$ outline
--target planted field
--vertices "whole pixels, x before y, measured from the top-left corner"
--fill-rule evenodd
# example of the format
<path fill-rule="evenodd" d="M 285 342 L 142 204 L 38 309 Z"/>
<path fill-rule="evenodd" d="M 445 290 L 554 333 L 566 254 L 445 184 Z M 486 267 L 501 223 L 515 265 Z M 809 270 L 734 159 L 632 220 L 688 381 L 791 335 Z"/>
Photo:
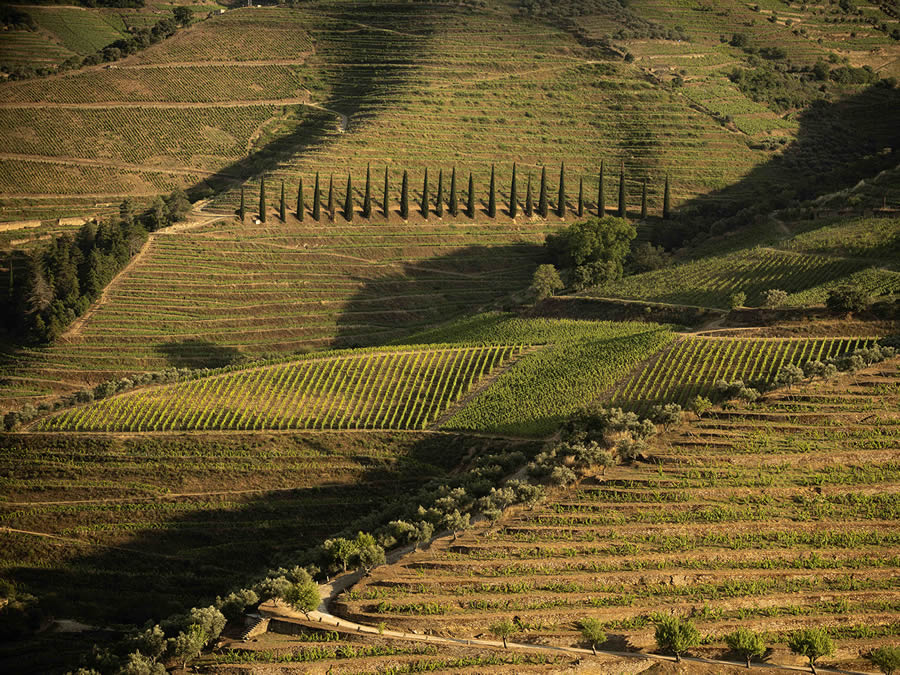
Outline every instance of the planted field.
<path fill-rule="evenodd" d="M 900 272 L 884 268 L 873 256 L 891 263 L 889 238 L 879 239 L 863 235 L 861 241 L 868 241 L 870 248 L 866 257 L 847 257 L 854 254 L 852 241 L 848 241 L 849 248 L 835 247 L 835 239 L 842 240 L 843 224 L 818 230 L 779 245 L 798 251 L 790 252 L 767 248 L 753 248 L 720 255 L 716 255 L 634 276 L 586 291 L 585 295 L 600 297 L 614 297 L 718 308 L 730 308 L 732 296 L 737 293 L 746 293 L 745 306 L 762 306 L 768 289 L 778 289 L 788 292 L 787 305 L 806 305 L 823 303 L 830 288 L 847 283 L 854 283 L 873 296 L 886 295 L 900 291 Z M 897 221 L 887 221 L 880 230 L 897 231 Z"/>
<path fill-rule="evenodd" d="M 171 436 L 167 438 L 41 434 L 0 437 L 0 472 L 4 486 L 0 512 L 0 577 L 40 593 L 42 607 L 50 614 L 104 625 L 121 622 L 143 623 L 150 616 L 158 619 L 246 583 L 276 560 L 292 561 L 301 552 L 362 519 L 389 507 L 392 499 L 454 469 L 462 457 L 492 447 L 524 448 L 522 444 L 467 439 L 451 435 L 321 433 L 314 434 Z"/>
<path fill-rule="evenodd" d="M 556 493 L 534 509 L 521 509 L 451 541 L 450 536 L 375 572 L 341 595 L 340 613 L 367 623 L 385 622 L 390 628 L 472 637 L 499 620 L 517 617 L 516 641 L 569 646 L 582 645 L 576 623 L 587 617 L 599 619 L 610 639 L 600 648 L 654 650 L 653 618 L 670 612 L 694 619 L 703 640 L 690 654 L 730 659 L 722 637 L 740 625 L 763 633 L 774 664 L 802 665 L 786 648 L 786 634 L 799 627 L 825 627 L 838 644 L 837 654 L 820 665 L 870 671 L 862 656 L 875 646 L 895 643 L 900 631 L 897 567 L 900 562 L 900 539 L 895 526 L 900 506 L 900 373 L 896 359 L 829 383 L 819 382 L 766 396 L 766 400 L 745 409 L 716 412 L 656 438 L 645 453 L 648 462 L 610 468 Z"/>
<path fill-rule="evenodd" d="M 764 388 L 772 383 L 781 367 L 791 364 L 801 366 L 808 361 L 825 360 L 871 344 L 875 341 L 871 338 L 784 339 L 776 338 L 745 339 L 727 338 L 686 338 L 680 340 L 659 355 L 653 363 L 619 384 L 609 397 L 610 404 L 647 413 L 652 405 L 674 402 L 684 406 L 697 395 L 715 398 L 713 387 L 718 380 L 730 382 L 741 379 L 747 386 Z"/>
<path fill-rule="evenodd" d="M 423 429 L 487 375 L 521 353 L 521 347 L 497 346 L 493 347 L 450 348 L 421 351 L 371 353 L 327 359 L 315 359 L 196 380 L 189 383 L 140 391 L 107 399 L 42 421 L 37 428 L 46 431 L 155 431 L 303 429 Z"/>

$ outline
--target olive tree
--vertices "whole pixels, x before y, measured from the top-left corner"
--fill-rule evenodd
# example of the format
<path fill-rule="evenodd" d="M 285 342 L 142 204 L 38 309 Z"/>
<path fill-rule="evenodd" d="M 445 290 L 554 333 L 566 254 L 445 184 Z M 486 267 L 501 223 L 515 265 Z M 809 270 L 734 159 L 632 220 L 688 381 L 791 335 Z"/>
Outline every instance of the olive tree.
<path fill-rule="evenodd" d="M 825 630 L 817 628 L 796 630 L 789 636 L 788 645 L 791 651 L 807 658 L 812 672 L 816 674 L 815 663 L 819 658 L 833 654 L 835 650 L 832 640 Z"/>
<path fill-rule="evenodd" d="M 680 662 L 682 654 L 692 647 L 698 645 L 700 641 L 700 633 L 690 620 L 672 616 L 661 617 L 656 623 L 655 638 L 657 644 L 660 649 L 671 651 L 675 654 L 676 661 Z"/>
<path fill-rule="evenodd" d="M 730 649 L 745 659 L 748 670 L 753 657 L 760 657 L 764 655 L 766 649 L 763 637 L 758 633 L 744 627 L 741 627 L 725 636 L 725 641 Z"/>
<path fill-rule="evenodd" d="M 596 656 L 596 646 L 606 641 L 607 637 L 602 628 L 602 624 L 597 618 L 586 618 L 579 621 L 579 626 L 582 636 L 590 645 L 592 651 Z"/>

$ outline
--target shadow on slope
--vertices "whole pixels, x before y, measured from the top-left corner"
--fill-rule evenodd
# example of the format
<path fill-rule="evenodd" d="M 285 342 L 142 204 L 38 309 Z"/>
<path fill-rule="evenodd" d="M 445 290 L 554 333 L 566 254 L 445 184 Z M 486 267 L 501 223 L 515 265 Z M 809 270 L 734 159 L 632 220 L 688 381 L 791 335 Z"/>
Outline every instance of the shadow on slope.
<path fill-rule="evenodd" d="M 240 350 L 230 347 L 218 345 L 204 340 L 196 339 L 187 339 L 182 341 L 161 343 L 154 348 L 161 354 L 166 357 L 172 367 L 197 369 L 202 368 L 219 368 L 233 364 L 242 360 L 243 356 Z"/>
<path fill-rule="evenodd" d="M 320 107 L 341 112 L 349 118 L 351 127 L 355 116 L 363 109 L 374 112 L 390 104 L 390 93 L 405 86 L 412 80 L 425 43 L 432 29 L 429 18 L 435 10 L 424 3 L 389 4 L 385 3 L 342 3 L 333 7 L 338 11 L 324 19 L 327 28 L 317 32 L 318 52 L 327 54 L 330 46 L 337 49 L 340 59 L 327 73 L 330 93 Z M 187 191 L 192 201 L 236 187 L 247 180 L 259 178 L 293 156 L 317 150 L 327 145 L 338 122 L 332 112 L 318 111 L 300 122 L 292 132 L 278 137 L 264 146 L 208 177 Z M 416 37 L 393 31 L 399 23 L 415 26 Z M 369 29 L 360 28 L 361 23 L 367 25 Z"/>

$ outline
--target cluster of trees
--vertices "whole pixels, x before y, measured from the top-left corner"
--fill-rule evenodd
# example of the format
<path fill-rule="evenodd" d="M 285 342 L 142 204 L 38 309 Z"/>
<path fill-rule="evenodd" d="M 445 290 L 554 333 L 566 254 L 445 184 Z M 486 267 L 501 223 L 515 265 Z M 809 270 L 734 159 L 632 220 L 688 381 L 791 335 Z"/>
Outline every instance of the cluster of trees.
<path fill-rule="evenodd" d="M 556 233 L 547 236 L 547 246 L 558 268 L 562 269 L 569 284 L 577 290 L 622 278 L 626 260 L 631 250 L 631 244 L 636 235 L 636 228 L 622 217 L 607 216 L 600 218 L 592 217 L 576 223 Z"/>
<path fill-rule="evenodd" d="M 176 7 L 172 18 L 167 17 L 159 20 L 151 28 L 134 28 L 129 36 L 115 41 L 94 53 L 83 57 L 76 55 L 68 58 L 56 67 L 39 67 L 19 66 L 7 69 L 10 80 L 27 79 L 38 76 L 45 76 L 89 66 L 113 62 L 131 55 L 172 36 L 177 32 L 179 26 L 188 26 L 194 16 L 188 7 Z M 90 5 L 83 1 L 86 6 L 132 6 L 123 4 Z M 143 0 L 138 0 L 139 6 L 143 6 Z M 27 29 L 35 30 L 36 26 Z M 17 12 L 27 16 L 24 12 Z"/>
<path fill-rule="evenodd" d="M 443 169 L 439 170 L 433 201 L 428 169 L 425 170 L 417 211 L 427 220 L 432 213 L 441 218 L 446 211 L 451 217 L 457 217 L 461 211 L 472 219 L 476 214 L 476 198 L 473 174 L 469 172 L 465 202 L 460 196 L 457 181 L 457 171 L 453 166 L 449 181 L 448 195 L 446 199 Z M 543 166 L 535 202 L 531 174 L 527 175 L 524 201 L 520 203 L 517 165 L 513 163 L 507 208 L 508 217 L 516 218 L 520 211 L 527 217 L 538 216 L 546 219 L 551 212 L 546 167 Z M 561 219 L 567 214 L 567 194 L 565 184 L 565 166 L 561 163 L 555 205 L 552 211 Z M 376 208 L 373 193 L 372 173 L 370 165 L 367 169 L 361 215 L 365 218 L 371 218 Z M 310 214 L 315 221 L 322 219 L 323 187 L 319 172 L 315 176 Z M 496 169 L 492 164 L 487 199 L 486 215 L 496 219 L 498 207 Z M 398 214 L 406 220 L 410 213 L 410 188 L 408 171 L 404 170 L 402 175 Z M 348 173 L 342 203 L 342 212 L 345 219 L 352 222 L 356 212 L 353 194 L 352 176 Z M 391 212 L 390 172 L 385 166 L 381 193 L 380 208 L 383 217 L 389 217 Z M 337 213 L 337 198 L 333 173 L 328 180 L 325 214 L 333 221 Z M 624 219 L 627 215 L 625 170 L 622 164 L 619 175 L 617 217 Z M 596 215 L 601 218 L 606 216 L 604 165 L 601 160 L 596 208 Z M 302 222 L 308 213 L 302 176 L 297 188 L 295 215 Z M 265 177 L 260 182 L 258 213 L 259 221 L 266 222 L 268 211 Z M 587 213 L 584 191 L 584 180 L 580 177 L 577 202 L 574 210 L 579 219 Z M 671 217 L 669 175 L 665 179 L 662 215 L 666 219 Z M 278 212 L 282 221 L 286 220 L 288 210 L 285 184 L 282 180 Z M 642 182 L 642 191 L 640 217 L 644 220 L 648 215 L 647 192 L 648 183 L 645 177 Z M 238 215 L 243 222 L 248 212 L 245 191 L 242 186 Z"/>
<path fill-rule="evenodd" d="M 134 203 L 127 199 L 121 205 L 119 218 L 99 223 L 89 222 L 84 224 L 74 237 L 68 234 L 60 236 L 47 246 L 35 250 L 21 261 L 14 252 L 9 254 L 9 280 L 6 298 L 0 299 L 7 318 L 5 329 L 19 340 L 42 343 L 51 342 L 96 299 L 109 281 L 142 246 L 149 230 L 154 230 L 183 218 L 191 207 L 183 191 L 178 190 L 165 197 L 157 197 L 143 215 L 136 215 Z"/>

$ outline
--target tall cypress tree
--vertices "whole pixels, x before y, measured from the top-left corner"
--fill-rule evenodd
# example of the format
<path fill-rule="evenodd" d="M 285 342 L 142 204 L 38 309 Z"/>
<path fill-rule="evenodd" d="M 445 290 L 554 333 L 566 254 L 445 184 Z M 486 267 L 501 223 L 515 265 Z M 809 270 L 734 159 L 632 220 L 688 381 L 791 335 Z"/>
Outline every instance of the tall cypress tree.
<path fill-rule="evenodd" d="M 624 163 L 622 163 L 620 171 L 619 192 L 618 217 L 622 218 L 626 218 L 625 188 L 625 184 Z"/>
<path fill-rule="evenodd" d="M 604 163 L 602 159 L 599 176 L 598 195 L 598 207 L 597 205 L 598 216 L 601 218 L 606 215 L 605 194 L 604 189 Z"/>
<path fill-rule="evenodd" d="M 443 199 L 443 186 L 442 169 L 439 169 L 439 175 L 436 198 L 436 213 L 438 217 L 443 217 L 444 210 Z"/>
<path fill-rule="evenodd" d="M 262 223 L 266 223 L 266 200 L 265 189 L 264 176 L 261 180 L 260 188 L 259 207 L 259 217 Z"/>
<path fill-rule="evenodd" d="M 647 180 L 644 176 L 642 187 L 642 195 L 641 216 L 641 220 L 646 219 L 647 215 Z"/>
<path fill-rule="evenodd" d="M 456 179 L 456 171 L 455 166 L 452 169 L 451 178 L 451 182 L 449 200 L 449 213 L 454 217 L 458 217 L 458 203 Z"/>
<path fill-rule="evenodd" d="M 347 184 L 345 196 L 344 211 L 345 218 L 348 222 L 353 220 L 354 211 L 352 193 L 352 184 L 350 171 L 348 173 Z"/>
<path fill-rule="evenodd" d="M 663 205 L 663 213 L 662 215 L 664 219 L 670 219 L 670 197 L 669 176 L 667 172 L 665 180 L 664 194 Z"/>
<path fill-rule="evenodd" d="M 319 221 L 321 216 L 321 211 L 320 176 L 318 171 L 316 174 L 314 188 L 314 201 L 312 213 L 312 216 L 315 221 Z"/>
<path fill-rule="evenodd" d="M 285 188 L 284 181 L 282 181 L 281 190 L 280 207 L 280 211 L 279 215 L 282 222 L 286 222 L 286 211 L 285 192 Z"/>
<path fill-rule="evenodd" d="M 366 218 L 370 218 L 372 210 L 371 203 L 371 177 L 370 164 L 367 164 L 366 182 L 362 215 Z"/>
<path fill-rule="evenodd" d="M 245 202 L 244 185 L 241 188 L 241 196 L 239 212 L 239 216 L 242 223 L 244 222 L 246 214 Z"/>
<path fill-rule="evenodd" d="M 428 171 L 426 166 L 423 184 L 423 189 L 421 198 L 420 209 L 423 218 L 428 219 L 430 207 L 429 206 Z"/>
<path fill-rule="evenodd" d="M 514 161 L 513 167 L 510 191 L 509 211 L 511 219 L 517 216 L 517 206 L 516 171 L 516 164 Z"/>
<path fill-rule="evenodd" d="M 584 211 L 583 186 L 583 177 L 580 177 L 579 184 L 579 188 L 577 208 L 577 214 L 579 218 L 584 216 Z"/>
<path fill-rule="evenodd" d="M 492 163 L 489 192 L 488 213 L 489 218 L 495 218 L 496 216 L 495 180 L 495 168 Z"/>
<path fill-rule="evenodd" d="M 566 211 L 566 196 L 564 180 L 564 162 L 562 162 L 560 170 L 557 213 L 560 218 L 565 217 Z"/>
<path fill-rule="evenodd" d="M 533 215 L 533 202 L 532 195 L 531 178 L 531 174 L 529 173 L 527 178 L 527 182 L 526 197 L 524 211 L 525 216 L 530 217 Z"/>
<path fill-rule="evenodd" d="M 471 219 L 475 217 L 475 208 L 474 185 L 472 173 L 470 172 L 469 176 L 468 185 L 468 203 L 467 205 L 468 215 Z"/>
<path fill-rule="evenodd" d="M 297 197 L 297 214 L 298 220 L 302 222 L 304 220 L 305 214 L 304 198 L 303 189 L 303 180 L 301 175 L 299 181 Z"/>
<path fill-rule="evenodd" d="M 404 170 L 402 181 L 400 205 L 400 214 L 403 219 L 407 220 L 409 216 L 408 197 L 408 174 L 406 170 Z"/>
<path fill-rule="evenodd" d="M 546 219 L 548 216 L 548 205 L 546 181 L 546 168 L 545 165 L 542 169 L 541 179 L 539 195 L 538 212 L 540 216 Z"/>
<path fill-rule="evenodd" d="M 389 216 L 389 175 L 388 168 L 386 165 L 384 173 L 383 203 L 382 206 L 383 214 L 387 219 Z"/>
<path fill-rule="evenodd" d="M 330 220 L 334 222 L 335 216 L 335 204 L 334 200 L 333 177 L 333 172 L 329 177 L 328 200 L 328 211 Z"/>

